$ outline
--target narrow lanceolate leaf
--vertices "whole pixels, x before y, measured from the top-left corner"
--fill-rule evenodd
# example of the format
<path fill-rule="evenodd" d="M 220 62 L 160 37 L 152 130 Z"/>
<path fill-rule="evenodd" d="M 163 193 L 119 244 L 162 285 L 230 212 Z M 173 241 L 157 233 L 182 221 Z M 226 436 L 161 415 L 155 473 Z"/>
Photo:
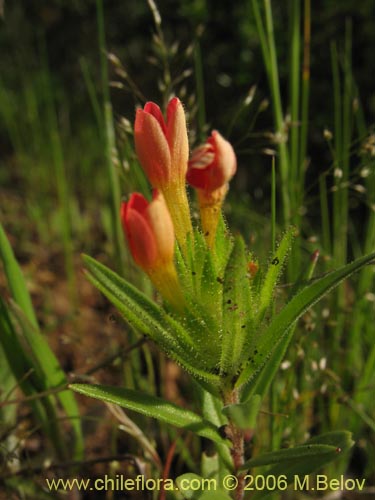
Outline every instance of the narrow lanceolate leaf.
<path fill-rule="evenodd" d="M 224 271 L 230 254 L 233 246 L 233 239 L 229 232 L 226 224 L 221 213 L 219 220 L 216 236 L 215 249 L 214 257 L 217 264 L 217 268 L 220 273 Z"/>
<path fill-rule="evenodd" d="M 237 386 L 247 382 L 252 382 L 257 373 L 269 360 L 274 349 L 282 341 L 285 347 L 289 343 L 294 329 L 291 328 L 298 318 L 326 294 L 346 278 L 366 265 L 370 264 L 375 258 L 375 252 L 366 256 L 360 258 L 326 275 L 303 289 L 298 293 L 292 299 L 273 320 L 266 330 L 261 333 L 257 347 L 257 352 L 252 358 L 251 362 L 246 365 L 237 382 Z"/>
<path fill-rule="evenodd" d="M 260 293 L 256 323 L 261 322 L 266 312 L 272 301 L 275 287 L 280 277 L 286 257 L 291 247 L 294 235 L 295 235 L 295 228 L 291 226 L 284 235 L 274 255 L 273 256 L 263 282 Z"/>
<path fill-rule="evenodd" d="M 227 371 L 235 372 L 240 359 L 246 338 L 246 333 L 251 332 L 252 322 L 252 309 L 250 283 L 247 274 L 247 265 L 245 245 L 242 238 L 236 238 L 233 248 L 226 267 L 223 286 L 223 300 L 222 304 L 223 312 L 221 370 L 224 375 Z"/>
<path fill-rule="evenodd" d="M 180 323 L 175 320 L 133 286 L 105 266 L 86 255 L 82 257 L 88 270 L 87 277 L 111 302 L 117 308 L 127 321 L 141 332 L 147 335 L 159 345 L 165 352 L 179 363 L 188 371 L 199 379 L 203 379 L 210 383 L 217 384 L 219 380 L 218 376 L 210 372 L 212 368 L 193 342 L 189 333 Z"/>
<path fill-rule="evenodd" d="M 77 392 L 100 400 L 118 405 L 128 409 L 159 420 L 168 424 L 191 431 L 201 436 L 221 444 L 228 443 L 219 433 L 215 426 L 197 414 L 160 398 L 142 393 L 138 391 L 123 388 L 97 385 L 79 384 L 73 384 L 69 387 Z"/>
<path fill-rule="evenodd" d="M 354 444 L 351 438 L 351 434 L 346 431 L 334 431 L 314 438 L 301 445 L 291 448 L 279 450 L 267 453 L 249 460 L 240 469 L 245 470 L 255 467 L 278 464 L 284 464 L 287 462 L 304 460 L 308 461 L 317 458 L 323 461 L 332 460 L 336 459 L 339 454 L 348 449 Z"/>
<path fill-rule="evenodd" d="M 305 485 L 304 489 L 313 490 L 315 487 L 314 479 L 307 476 L 317 471 L 329 463 L 339 458 L 341 454 L 349 450 L 353 444 L 351 437 L 351 433 L 344 431 L 336 431 L 312 438 L 304 444 L 289 450 L 282 450 L 266 454 L 261 457 L 248 461 L 243 468 L 254 467 L 269 464 L 275 464 L 263 475 L 283 479 L 283 484 L 276 482 L 284 491 L 286 484 L 294 483 L 298 489 L 303 489 L 302 484 Z M 266 497 L 275 492 L 275 488 L 269 491 L 265 490 L 256 492 L 252 499 L 259 500 Z M 310 487 L 306 486 L 307 483 Z"/>
<path fill-rule="evenodd" d="M 252 395 L 256 394 L 263 398 L 266 394 L 271 383 L 279 369 L 281 362 L 285 355 L 291 337 L 292 337 L 296 324 L 290 327 L 292 331 L 283 336 L 283 337 L 273 351 L 269 359 L 262 369 L 257 373 L 252 381 L 253 382 L 243 389 L 242 394 L 243 400 L 245 401 Z M 309 280 L 311 279 L 318 259 L 319 254 L 317 251 L 312 254 L 308 268 L 301 274 L 300 279 L 293 288 L 290 294 L 291 298 L 299 291 L 307 285 Z"/>

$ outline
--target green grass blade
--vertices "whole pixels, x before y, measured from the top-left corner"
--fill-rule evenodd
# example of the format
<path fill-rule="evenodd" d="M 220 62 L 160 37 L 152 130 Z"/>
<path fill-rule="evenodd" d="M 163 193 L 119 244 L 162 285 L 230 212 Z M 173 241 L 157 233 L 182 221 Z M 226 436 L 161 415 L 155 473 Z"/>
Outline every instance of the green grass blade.
<path fill-rule="evenodd" d="M 123 233 L 120 218 L 120 211 L 121 197 L 119 177 L 119 173 L 115 163 L 118 159 L 118 155 L 114 128 L 112 107 L 110 99 L 107 53 L 105 35 L 103 0 L 96 0 L 100 56 L 100 63 L 103 98 L 103 117 L 102 130 L 105 142 L 105 154 L 107 170 L 109 180 L 111 199 L 111 211 L 112 233 L 114 248 L 114 258 L 117 269 L 120 273 L 125 262 L 125 249 Z"/>
<path fill-rule="evenodd" d="M 11 321 L 9 312 L 5 304 L 0 297 L 0 342 L 8 364 L 22 392 L 27 396 L 34 396 L 43 391 L 45 388 L 43 377 L 41 377 L 40 367 L 35 365 L 33 361 L 24 350 Z M 30 405 L 34 413 L 35 419 L 56 447 L 57 451 L 61 451 L 58 441 L 58 434 L 55 435 L 54 428 L 55 415 L 52 415 L 53 409 L 53 403 L 47 401 L 47 397 L 30 401 Z"/>
<path fill-rule="evenodd" d="M 28 352 L 32 360 L 33 370 L 37 373 L 42 384 L 41 389 L 47 391 L 54 388 L 61 387 L 67 384 L 67 378 L 58 360 L 50 348 L 46 340 L 36 328 L 32 325 L 19 307 L 13 305 L 12 313 L 19 326 L 22 337 L 22 348 L 23 352 Z M 84 444 L 80 418 L 80 414 L 78 406 L 74 396 L 69 390 L 63 390 L 56 395 L 69 419 L 75 435 L 75 458 L 82 458 L 84 449 Z"/>
<path fill-rule="evenodd" d="M 14 255 L 13 251 L 1 224 L 0 225 L 0 257 L 3 263 L 4 269 L 12 296 L 34 327 L 38 328 L 37 320 L 23 274 Z"/>
<path fill-rule="evenodd" d="M 40 370 L 43 374 L 44 386 L 39 390 L 58 387 L 66 384 L 67 380 L 58 360 L 50 348 L 47 342 L 40 332 L 36 317 L 31 300 L 30 295 L 27 289 L 23 274 L 19 266 L 5 233 L 0 224 L 0 256 L 3 263 L 5 272 L 10 290 L 14 300 L 19 308 L 13 308 L 13 312 L 20 326 L 25 340 L 30 347 L 32 355 L 35 360 L 33 370 Z M 69 391 L 63 391 L 57 395 L 68 417 L 72 419 L 71 424 L 74 430 L 76 439 L 76 457 L 82 456 L 83 450 L 83 438 L 79 418 L 79 410 L 75 399 Z M 19 352 L 23 352 L 22 345 Z M 30 369 L 33 365 L 28 365 Z"/>

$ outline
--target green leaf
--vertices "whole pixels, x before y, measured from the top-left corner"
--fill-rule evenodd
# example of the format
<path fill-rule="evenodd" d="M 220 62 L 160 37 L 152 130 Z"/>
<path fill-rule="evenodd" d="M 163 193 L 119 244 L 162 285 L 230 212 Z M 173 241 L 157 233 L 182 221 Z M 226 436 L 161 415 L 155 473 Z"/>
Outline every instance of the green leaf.
<path fill-rule="evenodd" d="M 221 397 L 217 397 L 211 394 L 207 391 L 200 389 L 200 406 L 202 409 L 202 413 L 203 417 L 212 423 L 218 428 L 226 424 L 228 419 L 221 413 L 222 403 Z M 217 451 L 219 456 L 218 460 L 219 472 L 225 475 L 232 469 L 232 458 L 228 447 L 218 444 L 217 447 Z"/>
<path fill-rule="evenodd" d="M 290 227 L 284 235 L 270 263 L 261 288 L 260 293 L 256 323 L 260 323 L 272 301 L 275 287 L 283 269 L 283 266 L 287 255 L 291 247 L 294 236 L 296 231 L 294 227 Z"/>
<path fill-rule="evenodd" d="M 327 445 L 311 445 L 307 446 L 299 446 L 292 448 L 268 453 L 247 461 L 240 469 L 245 470 L 254 467 L 275 464 L 292 460 L 308 459 L 315 458 L 321 459 L 326 455 L 332 455 L 333 452 L 337 454 L 334 447 Z"/>
<path fill-rule="evenodd" d="M 107 402 L 119 405 L 128 409 L 159 420 L 166 423 L 191 431 L 203 437 L 207 438 L 220 444 L 228 443 L 219 433 L 215 426 L 197 414 L 193 412 L 166 401 L 158 397 L 142 393 L 138 391 L 123 388 L 97 385 L 79 384 L 73 384 L 68 386 L 73 390 L 82 394 Z"/>
<path fill-rule="evenodd" d="M 226 406 L 222 409 L 222 413 L 235 423 L 238 428 L 245 430 L 250 429 L 254 429 L 256 426 L 256 420 L 260 407 L 261 401 L 261 397 L 257 394 L 256 394 L 243 403 L 234 404 Z"/>
<path fill-rule="evenodd" d="M 233 246 L 233 239 L 229 232 L 228 227 L 221 213 L 217 229 L 215 245 L 214 257 L 217 264 L 218 272 L 222 272 L 224 271 L 230 254 Z"/>
<path fill-rule="evenodd" d="M 87 277 L 115 306 L 129 323 L 154 340 L 165 352 L 179 363 L 193 375 L 214 385 L 219 382 L 219 377 L 211 372 L 212 368 L 210 361 L 193 341 L 189 331 L 171 316 L 132 285 L 105 266 L 85 254 L 83 258 L 87 269 Z M 196 320 L 197 328 L 200 323 Z M 185 324 L 188 324 L 188 317 Z"/>
<path fill-rule="evenodd" d="M 281 450 L 269 453 L 259 457 L 250 460 L 244 465 L 244 469 L 246 468 L 269 464 L 276 464 L 263 474 L 264 476 L 285 477 L 286 482 L 289 484 L 293 482 L 298 475 L 303 480 L 305 476 L 315 472 L 336 459 L 344 452 L 348 451 L 352 447 L 353 443 L 350 432 L 344 431 L 335 431 L 312 438 L 303 445 L 287 450 Z M 275 491 L 268 491 L 265 490 L 256 492 L 252 499 L 258 500 L 271 494 Z"/>
<path fill-rule="evenodd" d="M 252 358 L 252 362 L 246 365 L 239 378 L 236 385 L 239 386 L 247 382 L 252 382 L 261 368 L 271 359 L 272 353 L 276 346 L 282 351 L 290 342 L 294 330 L 292 327 L 297 320 L 311 307 L 327 293 L 352 274 L 371 262 L 375 259 L 375 253 L 372 253 L 342 267 L 337 270 L 332 272 L 317 280 L 297 293 L 289 303 L 283 308 L 279 314 L 274 317 L 271 323 L 259 337 L 259 341 L 257 345 L 257 352 Z M 282 350 L 279 343 L 283 343 Z"/>
<path fill-rule="evenodd" d="M 214 260 L 211 252 L 207 249 L 204 262 L 201 279 L 201 303 L 207 314 L 213 317 L 217 323 L 221 323 L 221 310 L 218 306 L 221 300 L 222 294 L 222 286 L 217 279 L 218 275 L 215 266 Z"/>
<path fill-rule="evenodd" d="M 247 265 L 245 245 L 242 238 L 238 237 L 235 242 L 225 270 L 223 289 L 223 301 L 222 305 L 223 311 L 222 342 L 221 370 L 223 374 L 235 372 L 241 359 L 247 333 L 252 332 L 252 324 L 251 317 L 253 312 L 250 285 L 247 275 Z"/>
<path fill-rule="evenodd" d="M 242 393 L 242 400 L 245 401 L 253 394 L 260 395 L 262 400 L 265 396 L 271 383 L 279 369 L 281 363 L 284 357 L 288 347 L 290 339 L 293 335 L 296 324 L 291 327 L 292 331 L 286 334 L 280 341 L 273 351 L 268 361 L 259 372 L 258 371 L 251 383 L 244 387 Z M 290 296 L 292 297 L 306 286 L 311 278 L 315 269 L 319 254 L 318 252 L 315 252 L 311 255 L 309 264 L 305 270 L 301 274 L 299 279 L 291 291 Z"/>

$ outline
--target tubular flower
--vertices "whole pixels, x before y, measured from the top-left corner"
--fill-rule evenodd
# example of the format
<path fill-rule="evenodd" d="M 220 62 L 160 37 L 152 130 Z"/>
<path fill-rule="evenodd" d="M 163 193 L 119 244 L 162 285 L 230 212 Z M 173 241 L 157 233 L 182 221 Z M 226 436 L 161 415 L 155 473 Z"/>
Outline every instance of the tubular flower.
<path fill-rule="evenodd" d="M 130 250 L 135 262 L 146 272 L 163 297 L 171 304 L 179 308 L 183 302 L 182 296 L 173 260 L 175 239 L 173 224 L 163 196 L 160 192 L 154 189 L 152 202 L 149 202 L 140 193 L 133 193 L 128 202 L 123 202 L 121 206 L 121 219 L 124 231 L 127 238 Z"/>
<path fill-rule="evenodd" d="M 147 102 L 143 109 L 137 109 L 134 130 L 136 152 L 143 169 L 153 187 L 158 189 L 163 193 L 173 221 L 178 242 L 183 245 L 185 244 L 186 234 L 192 230 L 188 202 L 186 194 L 185 183 L 189 150 L 185 116 L 182 104 L 177 97 L 169 101 L 167 108 L 167 117 L 166 122 L 158 105 L 152 102 Z"/>
<path fill-rule="evenodd" d="M 207 142 L 194 150 L 188 165 L 187 179 L 188 183 L 197 189 L 198 199 L 200 210 L 202 228 L 208 245 L 211 249 L 213 247 L 222 204 L 228 190 L 228 183 L 235 173 L 237 166 L 237 160 L 233 149 L 230 143 L 224 139 L 218 131 L 213 131 Z"/>

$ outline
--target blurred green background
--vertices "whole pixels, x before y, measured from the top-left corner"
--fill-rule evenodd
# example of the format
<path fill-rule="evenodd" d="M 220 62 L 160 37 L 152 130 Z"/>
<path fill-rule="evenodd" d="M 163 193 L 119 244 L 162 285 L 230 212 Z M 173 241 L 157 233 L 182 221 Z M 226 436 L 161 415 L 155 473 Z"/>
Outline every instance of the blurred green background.
<path fill-rule="evenodd" d="M 264 2 L 215 0 L 158 1 L 162 32 L 157 27 L 148 0 L 103 1 L 103 17 L 95 0 L 3 0 L 0 26 L 0 217 L 26 278 L 41 329 L 66 372 L 97 374 L 98 380 L 146 390 L 185 403 L 193 398 L 187 379 L 149 346 L 127 351 L 139 339 L 82 277 L 80 251 L 98 258 L 150 293 L 150 286 L 132 266 L 115 223 L 120 198 L 134 190 L 149 190 L 134 154 L 132 132 L 135 107 L 150 99 L 164 106 L 173 91 L 182 99 L 187 113 L 191 146 L 195 147 L 214 127 L 233 143 L 238 157 L 238 173 L 232 182 L 225 213 L 263 263 L 269 258 L 271 246 L 270 210 L 271 157 L 279 148 L 270 88 L 252 3 L 264 6 Z M 298 191 L 290 220 L 299 228 L 300 236 L 284 286 L 280 286 L 280 295 L 289 290 L 287 283 L 309 265 L 311 253 L 318 248 L 321 255 L 316 271 L 320 275 L 375 248 L 375 84 L 375 0 L 312 0 L 311 5 L 311 73 L 306 158 L 295 167 L 306 172 L 298 184 L 291 178 L 285 187 L 278 176 L 278 234 L 285 228 L 282 190 Z M 357 444 L 352 454 L 335 471 L 351 470 L 373 482 L 375 361 L 374 318 L 374 273 L 368 268 L 305 315 L 269 401 L 269 416 L 263 416 L 257 446 L 266 448 L 303 441 L 305 434 L 345 427 L 354 432 Z M 272 3 L 283 117 L 290 148 L 292 129 L 301 131 L 300 123 L 290 123 L 291 36 L 296 22 L 290 13 L 309 2 L 286 0 Z M 96 433 L 105 426 L 102 405 L 86 408 L 80 399 L 84 411 L 98 420 L 88 428 L 92 438 L 86 444 L 87 457 L 119 451 L 140 453 L 132 441 L 122 439 L 114 425 L 96 441 Z M 175 436 L 172 431 L 141 418 L 139 425 L 156 440 L 164 458 Z M 200 450 L 199 446 L 179 442 L 183 457 L 175 466 L 178 472 L 192 467 Z M 29 448 L 19 444 L 22 456 L 41 458 L 40 452 Z M 6 279 L 0 274 L 0 289 L 7 298 Z M 20 424 L 13 415 L 12 430 Z M 292 420 L 283 419 L 283 412 L 290 415 Z"/>

